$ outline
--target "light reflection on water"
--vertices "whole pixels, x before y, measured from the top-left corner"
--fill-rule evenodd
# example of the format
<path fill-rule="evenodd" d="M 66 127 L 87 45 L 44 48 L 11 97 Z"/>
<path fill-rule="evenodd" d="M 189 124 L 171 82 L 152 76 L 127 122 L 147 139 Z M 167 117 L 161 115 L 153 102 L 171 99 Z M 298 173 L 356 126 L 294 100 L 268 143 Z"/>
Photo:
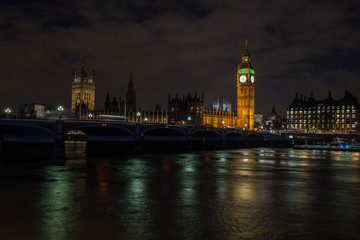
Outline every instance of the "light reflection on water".
<path fill-rule="evenodd" d="M 1 193 L 0 204 L 1 218 L 0 239 L 22 239 L 26 238 L 41 239 L 107 239 L 111 238 L 128 239 L 358 239 L 357 231 L 360 226 L 360 153 L 295 150 L 291 149 L 268 149 L 264 148 L 169 154 L 155 154 L 115 157 L 86 158 L 79 148 L 84 148 L 84 144 L 76 143 L 68 146 L 72 151 L 68 160 L 25 163 L 1 163 L 0 168 L 0 187 Z"/>

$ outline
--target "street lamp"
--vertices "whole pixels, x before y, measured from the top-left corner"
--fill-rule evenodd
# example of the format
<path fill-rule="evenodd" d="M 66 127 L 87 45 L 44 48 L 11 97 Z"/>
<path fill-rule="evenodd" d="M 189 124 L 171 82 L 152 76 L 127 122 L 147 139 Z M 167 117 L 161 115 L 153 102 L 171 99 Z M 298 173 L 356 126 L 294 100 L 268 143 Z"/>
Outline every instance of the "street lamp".
<path fill-rule="evenodd" d="M 6 116 L 7 116 L 8 118 L 11 113 L 11 109 L 10 108 L 6 108 L 5 111 Z"/>
<path fill-rule="evenodd" d="M 141 113 L 140 112 L 136 112 L 138 113 L 136 114 L 138 118 L 138 122 L 140 122 Z"/>
<path fill-rule="evenodd" d="M 224 123 L 226 122 L 222 121 L 222 126 L 224 129 Z"/>
<path fill-rule="evenodd" d="M 147 122 L 148 120 L 147 116 L 146 118 L 145 116 L 144 121 Z"/>
<path fill-rule="evenodd" d="M 89 119 L 92 119 L 93 116 L 92 113 L 89 113 L 88 116 Z"/>
<path fill-rule="evenodd" d="M 189 116 L 188 119 L 188 124 L 190 125 L 191 120 L 191 116 Z"/>
<path fill-rule="evenodd" d="M 61 115 L 64 110 L 65 109 L 61 106 L 60 106 L 56 109 L 58 110 L 59 118 L 60 119 L 61 119 Z"/>

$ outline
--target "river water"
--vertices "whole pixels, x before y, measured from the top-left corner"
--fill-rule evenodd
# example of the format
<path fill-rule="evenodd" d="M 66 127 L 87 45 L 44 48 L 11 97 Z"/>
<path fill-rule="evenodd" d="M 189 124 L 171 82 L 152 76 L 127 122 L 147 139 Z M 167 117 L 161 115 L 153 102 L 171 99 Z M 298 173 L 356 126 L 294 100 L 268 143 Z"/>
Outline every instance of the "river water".
<path fill-rule="evenodd" d="M 358 234 L 360 227 L 360 153 L 266 148 L 260 148 L 214 151 L 87 158 L 81 151 L 81 143 L 71 143 L 67 161 L 0 162 L 0 239 L 213 239 L 360 239 Z"/>

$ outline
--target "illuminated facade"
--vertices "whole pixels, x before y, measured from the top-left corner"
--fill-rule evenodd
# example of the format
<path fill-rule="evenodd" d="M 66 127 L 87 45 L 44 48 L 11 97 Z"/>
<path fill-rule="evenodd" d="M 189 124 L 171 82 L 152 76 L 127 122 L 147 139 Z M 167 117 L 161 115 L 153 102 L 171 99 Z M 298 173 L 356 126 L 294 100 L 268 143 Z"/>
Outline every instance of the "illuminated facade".
<path fill-rule="evenodd" d="M 247 40 L 245 50 L 242 55 L 242 63 L 238 66 L 237 77 L 237 116 L 239 121 L 238 126 L 246 129 L 253 130 L 255 126 L 255 121 L 254 117 L 255 109 L 255 72 L 252 66 L 251 62 L 251 58 L 249 54 L 247 44 Z"/>
<path fill-rule="evenodd" d="M 251 59 L 248 51 L 247 40 L 246 42 L 245 49 L 242 55 L 242 59 L 241 63 L 238 67 L 237 72 L 236 85 L 237 83 L 237 113 L 230 111 L 226 111 L 208 110 L 204 111 L 204 124 L 208 125 L 212 125 L 215 127 L 220 127 L 229 126 L 251 130 L 254 130 L 255 126 L 255 120 L 254 116 L 255 110 L 255 71 L 251 63 Z"/>
<path fill-rule="evenodd" d="M 95 106 L 95 73 L 93 69 L 91 76 L 88 76 L 85 67 L 83 66 L 79 75 L 77 75 L 75 69 L 73 70 L 72 87 L 72 102 L 71 109 L 76 111 L 79 118 L 82 118 L 84 112 L 94 111 Z"/>
<path fill-rule="evenodd" d="M 337 101 L 333 99 L 330 91 L 328 97 L 324 100 L 314 100 L 312 92 L 308 99 L 302 96 L 298 97 L 298 93 L 290 105 L 287 110 L 287 129 L 302 132 L 316 132 L 320 131 L 325 132 L 342 132 L 357 131 L 360 118 L 360 107 L 357 101 L 357 98 L 347 91 L 345 91 L 345 96 Z"/>

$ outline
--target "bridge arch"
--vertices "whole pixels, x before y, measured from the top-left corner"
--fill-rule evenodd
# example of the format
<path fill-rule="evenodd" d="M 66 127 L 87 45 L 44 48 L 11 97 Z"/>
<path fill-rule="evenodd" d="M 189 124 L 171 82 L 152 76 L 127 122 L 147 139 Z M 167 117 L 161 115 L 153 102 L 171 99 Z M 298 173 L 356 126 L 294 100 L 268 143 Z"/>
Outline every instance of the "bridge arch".
<path fill-rule="evenodd" d="M 224 138 L 226 145 L 227 148 L 232 148 L 232 149 L 245 147 L 246 145 L 245 137 L 243 133 L 238 131 L 230 131 L 225 133 Z"/>
<path fill-rule="evenodd" d="M 92 140 L 115 141 L 135 141 L 136 137 L 135 133 L 129 129 L 121 126 L 107 125 L 109 124 L 99 125 L 95 125 L 82 124 L 80 125 L 74 125 L 64 129 L 64 136 L 70 132 L 75 130 L 79 130 L 83 132 L 87 135 L 88 139 L 88 140 Z"/>
<path fill-rule="evenodd" d="M 84 151 L 88 154 L 93 155 L 108 155 L 124 153 L 131 153 L 136 152 L 137 143 L 136 142 L 137 138 L 136 136 L 135 129 L 130 129 L 126 127 L 114 124 L 102 123 L 85 123 L 81 124 L 69 124 L 64 126 L 64 137 L 70 132 L 76 130 L 82 131 L 87 137 L 86 144 L 80 151 Z M 67 152 L 67 154 L 72 154 L 71 152 Z"/>
<path fill-rule="evenodd" d="M 59 150 L 57 142 L 55 129 L 54 125 L 49 124 L 44 126 L 38 125 L 38 122 L 25 122 L 18 120 L 13 122 L 2 121 L 0 123 L 0 152 L 1 156 L 5 158 L 26 159 L 46 159 L 62 155 L 62 151 L 57 151 Z"/>
<path fill-rule="evenodd" d="M 229 131 L 231 132 L 226 132 L 224 135 L 224 137 L 228 139 L 233 138 L 240 138 L 245 139 L 244 133 L 243 135 L 241 132 L 237 131 Z"/>
<path fill-rule="evenodd" d="M 208 129 L 198 129 L 191 134 L 191 139 L 193 147 L 196 150 L 201 150 L 210 149 L 208 150 L 222 149 L 223 147 L 223 140 L 220 132 Z"/>
<path fill-rule="evenodd" d="M 181 129 L 177 128 L 164 126 L 165 127 L 152 127 L 144 130 L 141 134 L 141 139 L 143 146 L 143 150 L 146 152 L 156 152 L 177 151 L 183 151 L 187 150 L 188 146 L 188 139 L 185 131 Z"/>
<path fill-rule="evenodd" d="M 175 141 L 177 140 L 182 141 L 186 141 L 187 139 L 187 135 L 185 131 L 181 129 L 172 127 L 165 126 L 163 127 L 153 127 L 146 129 L 145 130 L 141 132 L 142 137 L 149 140 L 149 139 L 151 135 L 154 141 L 156 137 L 159 140 L 166 140 Z"/>
<path fill-rule="evenodd" d="M 55 131 L 53 131 L 45 127 L 39 126 L 35 124 L 31 124 L 20 122 L 10 123 L 0 123 L 0 134 L 3 138 L 3 141 L 18 142 L 56 142 L 56 135 Z"/>
<path fill-rule="evenodd" d="M 191 133 L 191 137 L 193 138 L 202 137 L 206 137 L 221 138 L 221 133 L 218 132 L 218 131 L 207 129 L 198 129 Z"/>

